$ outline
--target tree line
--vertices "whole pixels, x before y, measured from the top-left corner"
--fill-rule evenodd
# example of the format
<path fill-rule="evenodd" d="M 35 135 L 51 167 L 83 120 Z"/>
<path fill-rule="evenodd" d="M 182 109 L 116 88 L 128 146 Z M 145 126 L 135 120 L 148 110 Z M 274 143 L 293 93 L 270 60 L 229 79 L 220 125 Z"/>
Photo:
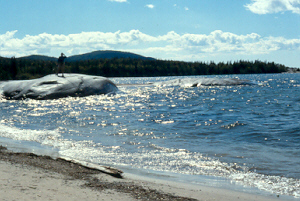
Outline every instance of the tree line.
<path fill-rule="evenodd" d="M 272 62 L 263 62 L 258 60 L 254 61 L 246 61 L 242 60 L 238 61 L 223 63 L 225 62 L 216 63 L 212 61 L 210 62 L 187 62 L 179 61 L 157 60 L 147 60 L 128 58 L 114 58 L 112 59 L 99 59 L 79 61 L 67 62 L 65 64 L 65 73 L 77 73 L 109 77 L 141 77 L 164 76 L 202 75 L 225 74 L 247 74 L 270 73 L 279 73 L 286 72 L 288 68 L 286 66 Z M 57 62 L 53 61 L 34 60 L 17 58 L 6 58 L 0 57 L 0 80 L 18 80 L 38 78 L 46 75 L 54 73 L 57 66 Z"/>

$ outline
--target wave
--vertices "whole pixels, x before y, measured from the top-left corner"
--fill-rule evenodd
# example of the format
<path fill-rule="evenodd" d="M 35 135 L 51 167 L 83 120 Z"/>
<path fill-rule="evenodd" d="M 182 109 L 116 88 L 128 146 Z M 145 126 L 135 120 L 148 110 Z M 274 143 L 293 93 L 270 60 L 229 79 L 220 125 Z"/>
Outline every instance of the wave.
<path fill-rule="evenodd" d="M 228 129 L 234 128 L 238 126 L 243 126 L 244 124 L 245 123 L 241 123 L 238 121 L 235 122 L 230 124 L 220 126 L 223 128 Z"/>
<path fill-rule="evenodd" d="M 254 172 L 257 167 L 252 168 L 234 163 L 223 162 L 214 158 L 209 157 L 197 152 L 192 152 L 185 149 L 176 149 L 168 148 L 149 143 L 148 146 L 141 148 L 131 153 L 124 148 L 119 146 L 105 146 L 100 143 L 96 143 L 92 141 L 77 141 L 69 139 L 65 139 L 57 130 L 39 130 L 21 129 L 4 125 L 0 123 L 0 137 L 12 139 L 18 141 L 24 141 L 35 142 L 45 146 L 57 148 L 60 157 L 90 163 L 97 165 L 108 165 L 132 167 L 157 171 L 183 174 L 186 175 L 205 175 L 222 178 L 226 178 L 232 181 L 243 185 L 250 186 L 276 194 L 289 195 L 297 198 L 300 197 L 300 180 L 298 179 L 279 176 L 266 175 Z"/>
<path fill-rule="evenodd" d="M 7 125 L 0 124 L 0 137 L 2 137 L 12 139 L 18 141 L 28 141 L 40 143 L 40 144 L 45 145 L 53 146 L 55 144 L 52 142 L 56 142 L 61 136 L 58 132 L 54 131 L 46 130 L 39 131 L 37 130 L 23 129 L 19 129 L 15 127 L 5 126 Z"/>

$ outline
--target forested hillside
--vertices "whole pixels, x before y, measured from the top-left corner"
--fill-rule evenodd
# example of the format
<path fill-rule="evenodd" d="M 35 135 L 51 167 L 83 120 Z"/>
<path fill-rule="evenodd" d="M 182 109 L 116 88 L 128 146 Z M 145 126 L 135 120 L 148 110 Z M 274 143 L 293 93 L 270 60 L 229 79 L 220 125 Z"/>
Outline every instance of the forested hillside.
<path fill-rule="evenodd" d="M 156 60 L 156 59 L 149 57 L 147 57 L 133 53 L 120 51 L 110 50 L 102 50 L 98 51 L 95 51 L 83 54 L 68 56 L 65 61 L 69 62 L 80 61 L 90 60 L 99 59 L 105 59 L 124 58 L 129 58 L 147 60 Z M 49 61 L 55 61 L 58 59 L 54 57 L 52 57 L 41 55 L 29 55 L 31 56 L 26 56 L 19 58 L 22 59 L 38 60 Z"/>
<path fill-rule="evenodd" d="M 148 76 L 170 76 L 193 75 L 231 74 L 269 73 L 277 73 L 286 72 L 287 68 L 283 65 L 272 62 L 252 61 L 239 61 L 223 63 L 217 63 L 211 62 L 207 63 L 203 62 L 189 62 L 177 61 L 155 60 L 150 60 L 131 58 L 113 58 L 111 59 L 95 59 L 70 62 L 66 62 L 65 73 L 78 73 L 103 76 L 108 77 L 125 77 Z M 0 57 L 0 80 L 23 79 L 29 79 L 41 77 L 50 74 L 54 73 L 57 65 L 56 61 L 19 58 L 6 58 Z"/>

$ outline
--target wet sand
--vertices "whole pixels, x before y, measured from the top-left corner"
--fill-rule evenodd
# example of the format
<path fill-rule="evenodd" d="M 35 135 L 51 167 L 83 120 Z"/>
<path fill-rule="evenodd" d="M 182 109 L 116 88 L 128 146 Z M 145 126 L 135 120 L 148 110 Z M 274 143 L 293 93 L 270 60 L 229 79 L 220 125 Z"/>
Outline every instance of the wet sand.
<path fill-rule="evenodd" d="M 166 181 L 144 180 L 122 172 L 122 171 L 114 169 L 97 169 L 84 166 L 78 163 L 59 158 L 54 159 L 48 156 L 40 156 L 30 153 L 17 153 L 9 151 L 4 147 L 0 146 L 0 200 L 62 200 L 66 201 L 70 200 L 104 200 L 102 201 L 121 200 L 127 201 L 136 200 L 165 200 L 180 201 L 209 200 L 226 200 L 230 201 L 241 200 L 247 201 L 254 200 L 260 201 L 283 200 L 281 197 L 269 196 L 268 197 L 203 186 L 195 186 L 179 183 Z"/>

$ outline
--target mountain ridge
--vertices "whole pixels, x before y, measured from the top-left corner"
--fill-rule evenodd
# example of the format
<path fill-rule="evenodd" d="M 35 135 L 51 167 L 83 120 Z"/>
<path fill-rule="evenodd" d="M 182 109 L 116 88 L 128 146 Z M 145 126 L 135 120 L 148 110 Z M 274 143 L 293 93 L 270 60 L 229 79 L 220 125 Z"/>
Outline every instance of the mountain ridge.
<path fill-rule="evenodd" d="M 95 51 L 87 53 L 76 55 L 74 55 L 67 57 L 65 61 L 68 62 L 82 61 L 87 60 L 100 59 L 104 59 L 123 58 L 129 58 L 147 60 L 157 60 L 151 57 L 147 57 L 137 54 L 129 52 L 118 51 L 110 50 L 98 50 L 100 51 Z M 19 59 L 42 60 L 45 61 L 57 61 L 58 58 L 49 56 L 41 55 L 28 55 L 30 56 L 19 57 Z"/>

